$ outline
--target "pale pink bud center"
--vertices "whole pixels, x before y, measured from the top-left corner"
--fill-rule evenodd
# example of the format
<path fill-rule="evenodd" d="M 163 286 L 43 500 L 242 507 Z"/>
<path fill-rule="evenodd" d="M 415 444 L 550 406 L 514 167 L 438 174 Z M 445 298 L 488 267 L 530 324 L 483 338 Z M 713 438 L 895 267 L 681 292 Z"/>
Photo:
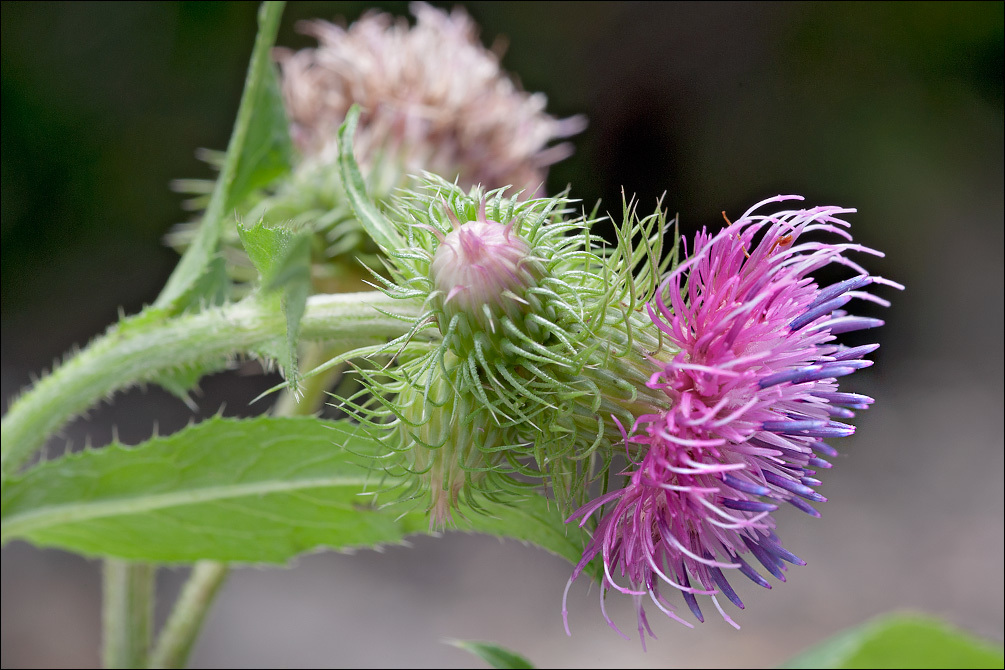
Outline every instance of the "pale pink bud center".
<path fill-rule="evenodd" d="M 498 305 L 504 292 L 522 288 L 526 281 L 521 264 L 530 252 L 530 246 L 512 231 L 510 227 L 493 221 L 469 221 L 448 234 L 436 252 L 431 268 L 436 288 L 446 296 L 444 302 L 457 309 L 478 314 L 482 305 Z"/>

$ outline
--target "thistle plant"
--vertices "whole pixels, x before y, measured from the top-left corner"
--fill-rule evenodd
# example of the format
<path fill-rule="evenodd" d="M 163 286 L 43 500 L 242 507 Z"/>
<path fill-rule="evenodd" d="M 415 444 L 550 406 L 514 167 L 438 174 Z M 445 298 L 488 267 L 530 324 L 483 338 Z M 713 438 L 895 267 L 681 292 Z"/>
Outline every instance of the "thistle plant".
<path fill-rule="evenodd" d="M 730 578 L 739 574 L 770 588 L 752 562 L 784 582 L 784 563 L 803 563 L 781 545 L 772 514 L 783 501 L 816 516 L 818 474 L 835 450 L 824 441 L 854 431 L 845 421 L 873 400 L 838 389 L 838 379 L 866 366 L 873 346 L 844 348 L 835 336 L 882 323 L 842 311 L 853 298 L 888 304 L 865 288 L 898 285 L 871 274 L 848 255 L 875 252 L 852 242 L 841 216 L 854 210 L 824 207 L 759 214 L 763 202 L 717 233 L 699 232 L 689 252 L 662 206 L 644 216 L 633 201 L 624 201 L 609 242 L 594 231 L 602 216 L 582 210 L 572 190 L 549 198 L 542 189 L 546 167 L 569 151 L 551 143 L 583 128 L 580 118 L 558 120 L 544 113 L 544 97 L 523 93 L 479 43 L 467 15 L 416 5 L 417 27 L 373 13 L 346 29 L 320 22 L 306 26 L 321 46 L 296 53 L 278 50 L 281 79 L 270 59 L 282 4 L 266 3 L 234 132 L 214 183 L 182 185 L 205 195 L 193 203 L 200 217 L 169 236 L 184 255 L 159 298 L 144 311 L 119 323 L 24 393 L 2 420 L 3 536 L 106 558 L 106 664 L 182 666 L 230 563 L 284 563 L 314 548 L 378 547 L 420 532 L 460 529 L 531 541 L 574 564 L 568 588 L 583 574 L 599 581 L 601 602 L 612 588 L 635 598 L 640 638 L 653 634 L 643 600 L 677 620 L 673 590 L 700 622 L 704 595 L 731 621 L 716 596 L 743 607 Z M 185 398 L 201 377 L 241 357 L 254 357 L 284 372 L 284 397 L 269 416 L 243 420 L 216 418 L 125 450 L 119 444 L 33 463 L 43 441 L 105 396 L 138 383 L 156 383 Z M 148 631 L 155 564 L 195 564 L 192 577 L 156 644 Z M 810 275 L 830 263 L 847 267 L 852 277 L 821 288 Z M 345 368 L 357 386 L 336 391 L 326 373 Z M 347 417 L 328 421 L 313 414 L 326 399 Z"/>

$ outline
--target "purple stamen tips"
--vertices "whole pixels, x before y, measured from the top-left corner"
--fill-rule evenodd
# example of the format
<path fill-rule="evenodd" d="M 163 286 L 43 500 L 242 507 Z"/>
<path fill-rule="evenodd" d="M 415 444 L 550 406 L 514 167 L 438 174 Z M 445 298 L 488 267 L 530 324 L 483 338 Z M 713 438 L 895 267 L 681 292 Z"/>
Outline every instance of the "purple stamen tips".
<path fill-rule="evenodd" d="M 803 420 L 801 421 L 766 421 L 761 425 L 762 430 L 783 434 L 799 434 L 812 429 L 818 429 L 827 426 L 829 422 L 826 420 Z"/>
<path fill-rule="evenodd" d="M 740 609 L 745 609 L 744 604 L 735 592 L 720 569 L 714 567 L 709 569 L 709 573 L 711 574 L 714 581 L 721 591 L 730 601 Z M 710 556 L 705 557 L 710 558 Z"/>
<path fill-rule="evenodd" d="M 799 384 L 844 376 L 851 374 L 857 369 L 851 365 L 826 365 L 810 365 L 795 369 L 787 370 L 766 376 L 757 383 L 762 389 L 779 384 L 788 382 Z"/>
<path fill-rule="evenodd" d="M 805 312 L 790 323 L 788 327 L 792 330 L 798 330 L 820 317 L 830 313 L 843 306 L 851 300 L 851 296 L 843 295 L 821 303 L 818 305 L 812 306 Z"/>
<path fill-rule="evenodd" d="M 778 540 L 777 536 L 772 533 L 767 537 L 760 538 L 759 544 L 774 557 L 776 561 L 780 559 L 794 565 L 806 566 L 806 562 L 782 547 Z"/>
<path fill-rule="evenodd" d="M 772 587 L 770 583 L 758 573 L 747 563 L 741 558 L 734 556 L 733 558 L 740 566 L 738 570 L 756 584 L 770 590 Z"/>
<path fill-rule="evenodd" d="M 767 216 L 755 214 L 756 207 L 715 235 L 702 231 L 695 236 L 692 255 L 672 270 L 646 309 L 654 325 L 671 344 L 663 358 L 651 354 L 654 367 L 647 386 L 666 395 L 666 406 L 645 411 L 623 435 L 635 463 L 624 489 L 606 495 L 606 508 L 579 567 L 602 555 L 606 571 L 602 589 L 649 594 L 665 613 L 676 619 L 660 592 L 677 589 L 696 618 L 703 621 L 696 584 L 723 594 L 738 607 L 743 606 L 727 579 L 731 568 L 763 587 L 772 587 L 740 554 L 752 555 L 774 577 L 784 582 L 784 563 L 806 564 L 780 544 L 771 515 L 784 501 L 812 516 L 821 516 L 808 502 L 825 502 L 813 473 L 833 467 L 820 456 L 833 457 L 838 453 L 820 439 L 850 436 L 855 428 L 833 418 L 849 418 L 872 403 L 871 397 L 837 391 L 837 380 L 873 363 L 864 359 L 877 345 L 846 348 L 835 342 L 833 335 L 882 325 L 882 320 L 849 315 L 842 309 L 854 298 L 876 298 L 858 291 L 871 284 L 894 285 L 868 274 L 844 254 L 873 250 L 844 241 L 833 244 L 797 241 L 803 232 L 838 234 L 851 241 L 839 216 L 849 211 L 832 207 L 787 211 Z M 852 268 L 859 275 L 820 289 L 809 275 L 830 263 Z M 642 597 L 636 596 L 640 629 L 647 629 Z M 591 503 L 580 510 L 585 517 L 602 508 Z M 621 576 L 628 586 L 616 586 L 611 580 Z M 764 203 L 791 199 L 780 195 Z"/>
<path fill-rule="evenodd" d="M 769 512 L 777 510 L 778 506 L 770 503 L 748 500 L 724 499 L 721 501 L 723 506 L 734 510 L 738 510 L 754 512 Z"/>
<path fill-rule="evenodd" d="M 800 499 L 795 497 L 789 499 L 787 502 L 807 514 L 816 518 L 822 517 L 821 513 L 807 503 Z"/>
<path fill-rule="evenodd" d="M 878 327 L 884 325 L 885 321 L 875 318 L 847 316 L 839 316 L 828 321 L 818 324 L 811 329 L 814 330 L 826 330 L 833 334 L 838 334 Z"/>
<path fill-rule="evenodd" d="M 698 621 L 704 623 L 704 617 L 701 611 L 694 594 L 688 591 L 684 591 L 683 596 L 688 607 Z M 686 572 L 682 576 L 684 586 L 690 586 Z"/>
<path fill-rule="evenodd" d="M 834 404 L 845 406 L 857 409 L 865 409 L 875 401 L 871 397 L 859 394 L 822 391 L 814 391 L 813 395 L 818 398 Z"/>
<path fill-rule="evenodd" d="M 780 559 L 770 553 L 757 541 L 749 539 L 745 534 L 741 539 L 754 556 L 768 572 L 781 581 L 786 581 L 783 571 L 784 567 Z"/>
<path fill-rule="evenodd" d="M 815 502 L 825 502 L 826 500 L 823 496 L 807 486 L 799 482 L 777 475 L 772 472 L 765 472 L 765 477 L 768 482 L 797 495 Z"/>
<path fill-rule="evenodd" d="M 813 428 L 798 432 L 795 434 L 811 437 L 827 438 L 840 437 L 846 437 L 854 434 L 855 430 L 853 426 L 832 421 L 829 425 L 817 428 Z"/>
<path fill-rule="evenodd" d="M 837 450 L 823 442 L 816 441 L 806 445 L 812 450 L 823 454 L 829 457 L 837 457 L 838 453 Z"/>
<path fill-rule="evenodd" d="M 728 473 L 725 473 L 722 478 L 724 483 L 735 490 L 750 494 L 760 496 L 767 495 L 771 492 L 767 487 L 743 480 Z"/>
<path fill-rule="evenodd" d="M 846 348 L 833 355 L 832 358 L 836 361 L 843 361 L 847 360 L 858 359 L 873 352 L 879 348 L 879 344 L 870 344 L 851 348 Z"/>

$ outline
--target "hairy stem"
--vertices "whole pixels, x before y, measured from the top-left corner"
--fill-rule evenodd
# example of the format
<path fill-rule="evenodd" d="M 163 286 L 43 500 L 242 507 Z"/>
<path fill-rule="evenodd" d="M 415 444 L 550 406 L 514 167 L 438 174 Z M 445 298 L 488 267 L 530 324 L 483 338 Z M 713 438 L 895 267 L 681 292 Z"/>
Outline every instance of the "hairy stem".
<path fill-rule="evenodd" d="M 127 375 L 114 378 L 120 371 L 110 364 L 107 371 L 101 370 L 106 358 L 122 348 L 143 351 L 143 342 L 136 343 L 121 337 L 121 329 L 113 328 L 78 357 L 48 378 L 49 384 L 41 383 L 10 410 L 2 425 L 3 441 L 0 474 L 7 475 L 29 458 L 36 447 L 73 416 L 104 396 L 132 382 Z M 166 309 L 188 290 L 216 252 L 228 196 L 243 152 L 259 90 L 264 86 L 274 42 L 285 2 L 265 2 L 259 12 L 259 28 L 234 129 L 228 146 L 227 157 L 196 239 L 181 259 L 154 305 L 154 309 Z M 109 668 L 146 667 L 150 641 L 153 602 L 155 597 L 155 567 L 145 564 L 129 564 L 110 559 L 105 562 L 104 582 L 105 666 Z M 68 399 L 60 396 L 60 381 L 70 381 L 68 388 L 79 394 L 69 398 L 69 406 L 60 404 Z M 92 353 L 92 366 L 73 364 Z M 151 359 L 148 366 L 156 370 L 157 364 Z M 69 368 L 70 374 L 57 374 Z"/>
<path fill-rule="evenodd" d="M 249 298 L 237 303 L 165 320 L 152 319 L 148 312 L 117 324 L 39 382 L 12 405 L 0 425 L 0 474 L 10 476 L 53 434 L 74 417 L 115 392 L 139 383 L 154 382 L 166 372 L 223 362 L 237 354 L 261 355 L 286 340 L 286 319 L 274 304 Z M 377 310 L 392 311 L 407 317 L 418 315 L 418 307 L 389 298 L 378 292 L 310 296 L 301 324 L 301 339 L 308 341 L 322 341 L 345 350 L 399 336 L 410 330 L 411 321 L 386 316 Z"/>
<path fill-rule="evenodd" d="M 132 668 L 145 667 L 151 638 L 154 597 L 154 583 L 155 571 L 152 565 L 144 563 L 132 563 L 115 559 L 107 559 L 104 565 L 103 582 L 103 663 L 105 668 Z"/>
<path fill-rule="evenodd" d="M 184 666 L 200 631 L 209 608 L 229 572 L 228 564 L 212 561 L 199 561 L 193 567 L 192 572 L 182 591 L 150 657 L 148 668 L 180 668 Z"/>

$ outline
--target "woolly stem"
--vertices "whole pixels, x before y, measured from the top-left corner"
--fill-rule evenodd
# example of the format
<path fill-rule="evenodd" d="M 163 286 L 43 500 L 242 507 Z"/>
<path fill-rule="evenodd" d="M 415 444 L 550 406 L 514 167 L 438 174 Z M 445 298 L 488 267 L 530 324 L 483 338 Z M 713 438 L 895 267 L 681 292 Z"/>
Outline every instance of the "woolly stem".
<path fill-rule="evenodd" d="M 9 477 L 58 429 L 105 397 L 138 383 L 153 382 L 166 373 L 220 363 L 240 353 L 262 355 L 286 340 L 286 319 L 275 305 L 251 298 L 237 303 L 160 321 L 148 313 L 120 322 L 43 379 L 12 405 L 0 425 L 0 474 Z M 412 326 L 410 319 L 418 314 L 418 308 L 387 297 L 378 292 L 310 296 L 301 324 L 301 339 L 308 341 L 323 341 L 344 351 L 405 334 Z M 400 319 L 387 316 L 377 310 L 392 311 L 409 318 Z"/>
<path fill-rule="evenodd" d="M 229 572 L 228 564 L 211 561 L 199 561 L 193 567 L 191 574 L 182 591 L 175 606 L 159 637 L 156 645 L 150 656 L 149 668 L 179 668 L 184 667 L 210 607 Z"/>
<path fill-rule="evenodd" d="M 104 564 L 103 584 L 103 663 L 105 668 L 132 668 L 145 667 L 149 649 L 153 615 L 155 570 L 152 565 L 144 563 L 131 563 L 115 559 L 107 559 Z"/>

